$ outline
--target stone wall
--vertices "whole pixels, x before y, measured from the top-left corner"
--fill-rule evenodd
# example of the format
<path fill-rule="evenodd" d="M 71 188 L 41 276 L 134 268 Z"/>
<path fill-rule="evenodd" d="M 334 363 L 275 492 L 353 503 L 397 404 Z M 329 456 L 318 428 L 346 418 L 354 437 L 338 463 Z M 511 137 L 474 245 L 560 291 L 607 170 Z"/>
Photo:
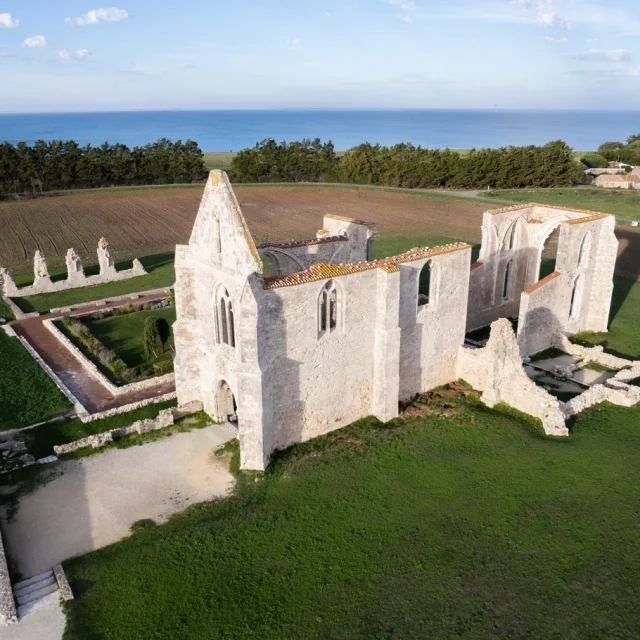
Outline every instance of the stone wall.
<path fill-rule="evenodd" d="M 7 269 L 0 268 L 0 294 L 4 297 L 26 297 L 46 293 L 50 293 L 111 282 L 125 280 L 136 277 L 146 275 L 146 271 L 138 259 L 133 259 L 133 267 L 127 270 L 117 271 L 115 267 L 112 248 L 105 238 L 101 238 L 98 244 L 98 262 L 100 266 L 100 274 L 92 276 L 86 276 L 79 258 L 74 249 L 69 249 L 66 256 L 67 279 L 54 282 L 50 279 L 45 257 L 38 249 L 34 257 L 34 283 L 30 286 L 18 287 Z"/>
<path fill-rule="evenodd" d="M 0 627 L 18 623 L 17 614 L 11 583 L 11 582 L 2 539 L 2 535 L 0 533 Z"/>
<path fill-rule="evenodd" d="M 172 409 L 167 409 L 159 412 L 159 415 L 154 419 L 148 419 L 137 421 L 130 426 L 116 429 L 86 437 L 68 444 L 58 445 L 53 446 L 54 451 L 57 456 L 68 454 L 80 449 L 91 447 L 95 449 L 100 448 L 110 442 L 135 433 L 142 434 L 162 429 L 174 424 L 174 417 Z"/>
<path fill-rule="evenodd" d="M 569 435 L 560 401 L 538 386 L 528 377 L 522 365 L 518 343 L 510 322 L 506 319 L 500 319 L 492 324 L 490 338 L 485 348 L 461 347 L 458 363 L 458 377 L 463 379 L 476 389 L 483 392 L 481 398 L 484 403 L 491 407 L 501 402 L 540 419 L 546 435 L 563 436 Z"/>
<path fill-rule="evenodd" d="M 122 386 L 118 386 L 112 383 L 100 370 L 97 365 L 84 355 L 80 349 L 67 338 L 55 325 L 55 320 L 49 319 L 43 320 L 43 324 L 55 337 L 78 361 L 86 372 L 93 377 L 113 395 L 116 397 L 154 388 L 174 381 L 175 377 L 173 372 L 168 374 L 129 384 Z"/>
<path fill-rule="evenodd" d="M 113 408 L 102 412 L 80 416 L 82 422 L 86 423 L 130 412 L 148 405 L 162 403 L 176 398 L 177 396 L 176 392 L 170 392 L 160 396 L 156 396 L 118 407 Z"/>

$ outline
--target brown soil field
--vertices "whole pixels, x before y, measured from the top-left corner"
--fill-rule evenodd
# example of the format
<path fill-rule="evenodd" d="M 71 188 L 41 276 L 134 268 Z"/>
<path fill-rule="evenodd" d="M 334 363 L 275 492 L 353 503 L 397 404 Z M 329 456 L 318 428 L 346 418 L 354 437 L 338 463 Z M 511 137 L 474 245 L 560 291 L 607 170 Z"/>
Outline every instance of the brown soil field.
<path fill-rule="evenodd" d="M 74 247 L 86 265 L 95 264 L 97 240 L 104 235 L 113 244 L 118 261 L 173 251 L 176 243 L 187 243 L 200 200 L 202 186 L 190 188 L 149 189 L 85 192 L 18 202 L 0 202 L 0 266 L 8 267 L 16 274 L 29 272 L 34 251 L 39 248 L 43 251 L 52 270 L 63 268 L 67 248 Z M 480 242 L 482 213 L 494 207 L 487 203 L 424 195 L 342 188 L 257 186 L 236 188 L 236 194 L 256 242 L 301 240 L 314 237 L 326 212 L 372 221 L 377 224 L 381 236 L 446 236 L 475 243 Z M 635 278 L 640 277 L 640 232 L 622 226 L 617 232 L 621 241 L 618 273 Z"/>

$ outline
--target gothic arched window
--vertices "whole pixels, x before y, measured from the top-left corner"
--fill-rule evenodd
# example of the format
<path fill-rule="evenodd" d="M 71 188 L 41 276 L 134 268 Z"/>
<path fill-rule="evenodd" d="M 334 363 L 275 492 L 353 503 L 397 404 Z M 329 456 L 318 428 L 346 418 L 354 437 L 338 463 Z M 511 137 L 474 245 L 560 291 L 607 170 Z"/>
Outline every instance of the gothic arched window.
<path fill-rule="evenodd" d="M 508 300 L 511 296 L 511 290 L 512 268 L 512 261 L 509 261 L 506 266 L 505 269 L 503 287 L 503 299 Z"/>
<path fill-rule="evenodd" d="M 226 344 L 235 348 L 235 335 L 234 316 L 232 304 L 226 289 L 222 287 L 219 292 L 218 297 L 218 302 L 216 306 L 216 324 L 217 342 Z"/>
<path fill-rule="evenodd" d="M 584 278 L 584 275 L 579 275 L 576 279 L 572 292 L 570 305 L 569 318 L 570 320 L 574 320 L 578 319 L 581 313 Z"/>
<path fill-rule="evenodd" d="M 318 302 L 318 330 L 320 335 L 334 331 L 338 326 L 338 297 L 336 288 L 332 280 L 326 283 L 320 294 Z"/>
<path fill-rule="evenodd" d="M 578 267 L 586 265 L 588 261 L 591 247 L 591 237 L 589 233 L 586 233 L 582 241 L 579 254 L 578 261 Z"/>
<path fill-rule="evenodd" d="M 418 307 L 429 304 L 433 301 L 432 288 L 433 277 L 432 262 L 430 261 L 423 266 L 419 276 L 418 299 Z"/>

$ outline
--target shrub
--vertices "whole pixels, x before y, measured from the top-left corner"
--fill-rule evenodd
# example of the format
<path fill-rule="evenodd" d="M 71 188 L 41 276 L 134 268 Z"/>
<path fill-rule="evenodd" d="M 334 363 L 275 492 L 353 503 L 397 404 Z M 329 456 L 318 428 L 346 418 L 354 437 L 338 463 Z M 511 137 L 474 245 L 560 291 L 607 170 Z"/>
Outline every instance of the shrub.
<path fill-rule="evenodd" d="M 157 357 L 157 351 L 161 345 L 159 325 L 159 320 L 157 316 L 150 316 L 145 321 L 143 332 L 143 343 L 146 357 L 148 360 L 152 356 Z"/>
<path fill-rule="evenodd" d="M 112 361 L 108 366 L 115 376 L 123 380 L 124 375 L 128 368 L 125 362 L 121 359 L 117 359 Z"/>
<path fill-rule="evenodd" d="M 602 155 L 598 153 L 586 153 L 580 158 L 581 162 L 589 168 L 606 168 L 608 163 L 607 159 Z"/>

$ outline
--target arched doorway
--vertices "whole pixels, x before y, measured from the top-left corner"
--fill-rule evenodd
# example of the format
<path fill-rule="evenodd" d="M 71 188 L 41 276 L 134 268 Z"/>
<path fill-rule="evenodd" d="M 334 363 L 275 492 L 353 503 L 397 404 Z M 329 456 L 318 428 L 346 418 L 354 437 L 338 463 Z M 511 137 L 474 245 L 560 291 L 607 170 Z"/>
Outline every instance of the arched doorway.
<path fill-rule="evenodd" d="M 235 398 L 233 393 L 227 382 L 223 380 L 219 383 L 217 395 L 217 409 L 219 417 L 226 420 L 236 427 L 238 427 L 237 406 Z"/>
<path fill-rule="evenodd" d="M 549 234 L 544 241 L 540 249 L 538 264 L 538 281 L 555 272 L 556 268 L 557 258 L 561 228 L 559 223 Z"/>

